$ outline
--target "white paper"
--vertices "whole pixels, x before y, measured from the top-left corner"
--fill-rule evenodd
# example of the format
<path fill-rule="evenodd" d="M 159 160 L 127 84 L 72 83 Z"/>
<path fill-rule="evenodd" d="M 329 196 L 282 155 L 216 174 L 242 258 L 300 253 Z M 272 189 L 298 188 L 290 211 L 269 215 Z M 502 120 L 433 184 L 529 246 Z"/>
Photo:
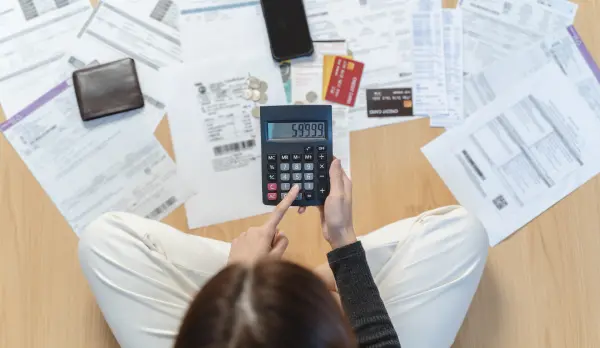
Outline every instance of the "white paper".
<path fill-rule="evenodd" d="M 460 6 L 463 12 L 464 32 L 464 69 L 467 74 L 477 73 L 490 64 L 514 52 L 527 47 L 541 39 L 548 34 L 572 24 L 577 8 L 576 4 L 565 1 L 563 5 L 556 5 L 557 1 L 512 0 L 500 1 L 478 0 L 462 0 Z"/>
<path fill-rule="evenodd" d="M 347 46 L 345 42 L 315 42 L 314 45 L 315 52 L 312 57 L 301 58 L 292 61 L 291 66 L 291 85 L 292 103 L 315 104 L 323 104 L 332 105 L 333 139 L 333 153 L 340 160 L 345 171 L 350 175 L 350 121 L 348 111 L 348 107 L 336 104 L 323 100 L 322 90 L 323 80 L 324 55 L 334 55 L 343 56 L 347 54 Z M 314 97 L 317 98 L 312 102 L 308 101 Z"/>
<path fill-rule="evenodd" d="M 251 115 L 251 110 L 260 104 L 243 98 L 244 91 L 248 88 L 246 81 L 251 75 L 267 83 L 268 106 L 286 104 L 286 97 L 278 65 L 268 55 L 249 58 L 238 57 L 235 61 L 212 61 L 183 67 L 173 72 L 172 89 L 176 94 L 170 99 L 168 116 L 178 171 L 198 194 L 185 203 L 189 228 L 196 228 L 261 214 L 273 210 L 262 203 L 262 181 L 259 120 Z"/>
<path fill-rule="evenodd" d="M 482 71 L 465 79 L 464 89 L 465 101 L 465 116 L 468 117 L 494 100 L 507 89 L 518 83 L 522 79 L 537 71 L 547 63 L 553 61 L 560 67 L 562 71 L 572 83 L 576 85 L 580 94 L 586 101 L 592 110 L 600 117 L 600 70 L 574 27 L 570 26 L 566 29 L 562 29 L 548 36 L 528 49 L 498 61 Z"/>
<path fill-rule="evenodd" d="M 476 215 L 486 228 L 492 246 L 503 240 L 597 174 L 600 169 L 600 161 L 597 153 L 600 146 L 600 121 L 572 84 L 555 63 L 550 63 L 510 88 L 493 102 L 476 113 L 463 124 L 445 133 L 424 147 L 423 152 L 459 202 L 468 210 Z"/>
<path fill-rule="evenodd" d="M 448 107 L 448 114 L 443 114 L 431 115 L 430 120 L 431 127 L 450 127 L 462 123 L 463 115 L 463 47 L 462 18 L 460 10 L 452 9 L 444 9 L 442 13 L 443 23 L 444 47 L 445 71 L 446 91 Z"/>
<path fill-rule="evenodd" d="M 25 3 L 9 2 L 10 7 L 4 10 L 5 15 L 0 15 L 0 23 L 12 23 L 6 28 L 0 27 L 0 101 L 6 115 L 15 114 L 44 92 L 66 79 L 61 68 L 64 63 L 66 50 L 74 34 L 93 10 L 88 1 L 62 2 L 60 8 L 52 1 L 43 0 Z M 10 13 L 13 19 L 8 22 L 4 22 Z"/>
<path fill-rule="evenodd" d="M 329 12 L 328 4 L 328 0 L 304 0 L 304 6 L 311 36 L 313 41 L 326 40 L 338 40 L 343 39 L 338 31 L 336 24 L 333 17 Z"/>
<path fill-rule="evenodd" d="M 397 63 L 397 48 L 394 43 L 394 33 L 389 30 L 393 23 L 391 15 L 386 11 L 373 11 L 366 9 L 360 12 L 350 11 L 340 18 L 338 28 L 347 40 L 348 48 L 353 55 L 353 59 L 365 64 L 362 78 L 355 106 L 349 109 L 349 117 L 351 124 L 351 130 L 358 130 L 398 123 L 415 119 L 414 117 L 379 117 L 371 118 L 367 117 L 366 98 L 366 89 L 373 89 L 403 87 L 411 87 L 410 83 L 401 72 Z"/>
<path fill-rule="evenodd" d="M 180 22 L 184 61 L 189 62 L 204 60 L 209 56 L 214 59 L 218 58 L 227 59 L 231 57 L 263 55 L 270 54 L 270 45 L 260 3 L 259 1 L 224 0 L 183 0 L 179 3 L 181 15 Z"/>
<path fill-rule="evenodd" d="M 448 114 L 446 79 L 445 72 L 446 74 L 444 51 L 444 44 L 442 20 L 442 15 L 441 11 L 432 11 L 430 12 L 418 12 L 413 14 L 412 19 L 413 47 L 413 109 L 414 115 L 423 116 L 429 116 L 444 115 Z"/>
<path fill-rule="evenodd" d="M 174 21 L 170 19 L 168 12 L 174 10 L 163 0 L 158 0 L 139 2 L 128 0 L 111 0 L 101 2 L 78 34 L 76 40 L 69 51 L 70 55 L 82 61 L 96 61 L 100 63 L 105 63 L 124 58 L 133 58 L 136 63 L 136 68 L 146 106 L 154 111 L 152 116 L 147 121 L 152 129 L 156 127 L 164 115 L 166 106 L 165 101 L 167 95 L 162 80 L 161 70 L 172 65 L 179 65 L 182 61 L 179 34 Z"/>
<path fill-rule="evenodd" d="M 74 90 L 70 83 L 64 82 L 50 90 L 0 126 L 1 130 L 15 149 L 73 229 L 78 234 L 93 220 L 104 213 L 112 211 L 123 211 L 153 219 L 160 220 L 182 204 L 190 192 L 182 186 L 177 174 L 175 164 L 151 133 L 139 132 L 136 122 L 119 122 L 117 126 L 110 118 L 83 123 L 80 118 Z"/>

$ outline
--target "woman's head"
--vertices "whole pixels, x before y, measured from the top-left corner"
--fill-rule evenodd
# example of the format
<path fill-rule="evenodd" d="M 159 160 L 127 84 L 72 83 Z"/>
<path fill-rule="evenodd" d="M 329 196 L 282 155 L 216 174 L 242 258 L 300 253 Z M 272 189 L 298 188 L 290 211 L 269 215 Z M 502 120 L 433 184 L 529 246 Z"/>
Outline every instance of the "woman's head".
<path fill-rule="evenodd" d="M 183 322 L 174 348 L 248 348 L 252 347 L 319 348 L 348 348 L 357 346 L 354 335 L 346 318 L 322 281 L 308 270 L 288 262 L 265 260 L 251 266 L 231 265 L 220 272 L 203 287 L 191 305 Z"/>

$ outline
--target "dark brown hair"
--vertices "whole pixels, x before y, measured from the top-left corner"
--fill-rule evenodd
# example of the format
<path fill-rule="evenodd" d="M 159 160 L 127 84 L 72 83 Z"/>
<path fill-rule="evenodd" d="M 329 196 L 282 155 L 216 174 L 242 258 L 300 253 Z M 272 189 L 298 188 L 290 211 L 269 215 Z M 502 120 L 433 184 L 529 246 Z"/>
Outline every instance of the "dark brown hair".
<path fill-rule="evenodd" d="M 252 266 L 230 265 L 215 276 L 202 288 L 191 305 L 184 319 L 175 344 L 175 348 L 252 348 L 256 347 L 277 348 L 357 348 L 356 340 L 348 321 L 322 281 L 310 271 L 292 263 L 282 261 L 264 260 Z"/>

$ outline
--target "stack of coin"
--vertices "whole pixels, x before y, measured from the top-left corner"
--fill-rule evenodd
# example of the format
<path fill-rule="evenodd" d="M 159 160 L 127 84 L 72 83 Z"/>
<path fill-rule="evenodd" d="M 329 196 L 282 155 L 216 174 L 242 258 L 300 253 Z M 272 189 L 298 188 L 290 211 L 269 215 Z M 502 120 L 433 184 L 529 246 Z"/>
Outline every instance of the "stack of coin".
<path fill-rule="evenodd" d="M 251 100 L 258 103 L 262 105 L 266 104 L 268 101 L 268 94 L 266 93 L 268 89 L 268 83 L 257 78 L 252 76 L 247 79 L 247 88 L 243 92 L 243 97 L 247 100 Z M 258 105 L 253 108 L 251 112 L 254 117 L 260 117 L 259 105 Z"/>

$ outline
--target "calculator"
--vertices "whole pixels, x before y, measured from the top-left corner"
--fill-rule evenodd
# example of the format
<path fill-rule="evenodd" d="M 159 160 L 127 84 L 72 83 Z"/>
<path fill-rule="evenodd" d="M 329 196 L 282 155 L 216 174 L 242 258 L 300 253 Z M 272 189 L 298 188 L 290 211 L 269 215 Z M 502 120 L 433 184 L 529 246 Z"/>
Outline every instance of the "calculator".
<path fill-rule="evenodd" d="M 264 205 L 277 205 L 288 193 L 294 184 L 301 184 L 301 189 L 292 206 L 310 206 L 323 205 L 329 193 L 329 168 L 333 159 L 332 136 L 332 107 L 328 105 L 286 105 L 284 106 L 264 106 L 260 108 L 263 200 Z"/>

